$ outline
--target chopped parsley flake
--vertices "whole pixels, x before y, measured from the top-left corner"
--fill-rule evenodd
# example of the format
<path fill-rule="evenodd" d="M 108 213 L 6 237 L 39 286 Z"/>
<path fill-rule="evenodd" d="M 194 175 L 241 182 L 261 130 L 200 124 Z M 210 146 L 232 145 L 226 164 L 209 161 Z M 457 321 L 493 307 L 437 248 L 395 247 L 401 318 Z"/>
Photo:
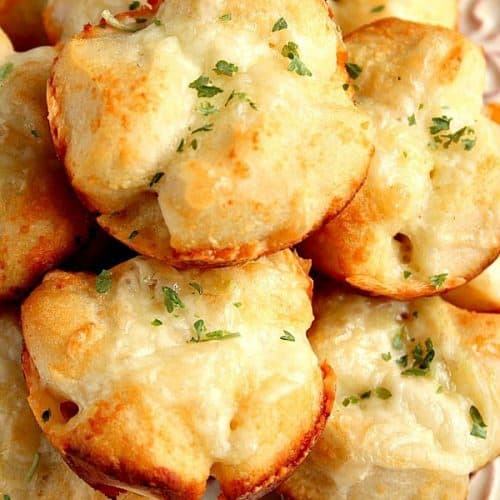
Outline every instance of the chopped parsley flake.
<path fill-rule="evenodd" d="M 287 29 L 288 27 L 287 21 L 282 17 L 277 20 L 272 29 L 272 32 L 275 32 Z"/>
<path fill-rule="evenodd" d="M 176 150 L 176 152 L 180 153 L 184 151 L 185 141 L 185 140 L 186 139 L 182 138 Z"/>
<path fill-rule="evenodd" d="M 217 112 L 218 112 L 218 108 L 217 108 L 209 102 L 205 101 L 200 104 L 198 108 L 198 112 L 205 116 L 208 116 Z"/>
<path fill-rule="evenodd" d="M 365 392 L 360 395 L 360 399 L 366 399 L 370 398 L 371 394 L 372 391 L 370 390 Z"/>
<path fill-rule="evenodd" d="M 139 8 L 141 4 L 140 1 L 137 0 L 132 2 L 129 5 L 129 10 L 135 10 Z"/>
<path fill-rule="evenodd" d="M 213 129 L 214 124 L 213 123 L 209 123 L 192 131 L 191 134 L 196 134 L 196 133 L 212 131 Z"/>
<path fill-rule="evenodd" d="M 383 387 L 377 387 L 375 390 L 376 395 L 379 399 L 386 400 L 392 397 L 392 393 L 387 389 Z"/>
<path fill-rule="evenodd" d="M 152 178 L 149 184 L 150 189 L 151 188 L 160 181 L 165 174 L 163 173 L 165 172 L 157 172 Z"/>
<path fill-rule="evenodd" d="M 293 334 L 286 330 L 283 330 L 284 334 L 280 337 L 280 339 L 286 341 L 295 342 L 295 338 Z"/>
<path fill-rule="evenodd" d="M 156 19 L 155 18 L 154 23 L 156 26 L 160 26 L 162 25 L 162 21 L 160 19 Z"/>
<path fill-rule="evenodd" d="M 450 129 L 450 124 L 452 120 L 453 119 L 444 115 L 440 117 L 433 117 L 432 120 L 433 125 L 430 128 L 430 132 L 433 136 L 443 131 L 446 131 Z"/>
<path fill-rule="evenodd" d="M 225 108 L 226 107 L 230 104 L 233 99 L 237 98 L 243 101 L 247 102 L 252 109 L 257 110 L 257 105 L 250 99 L 246 93 L 233 90 L 227 100 L 225 104 Z"/>
<path fill-rule="evenodd" d="M 380 5 L 373 7 L 370 12 L 373 13 L 378 13 L 384 10 L 385 9 L 385 5 Z"/>
<path fill-rule="evenodd" d="M 189 84 L 189 88 L 195 89 L 197 92 L 197 96 L 201 98 L 209 98 L 213 97 L 218 94 L 224 92 L 221 88 L 214 86 L 210 79 L 206 75 L 202 75 Z"/>
<path fill-rule="evenodd" d="M 175 308 L 185 308 L 184 304 L 175 290 L 169 287 L 162 287 L 163 294 L 164 300 L 164 304 L 168 312 L 171 313 L 173 312 Z"/>
<path fill-rule="evenodd" d="M 40 459 L 40 455 L 37 451 L 34 455 L 31 465 L 26 476 L 26 481 L 27 483 L 31 482 L 36 473 L 37 470 L 39 465 Z"/>
<path fill-rule="evenodd" d="M 229 13 L 228 13 L 221 15 L 219 18 L 220 21 L 224 22 L 231 21 L 232 19 L 232 15 Z"/>
<path fill-rule="evenodd" d="M 441 288 L 447 279 L 448 275 L 447 273 L 443 273 L 443 274 L 434 275 L 429 278 L 429 280 L 432 286 L 437 290 Z"/>
<path fill-rule="evenodd" d="M 436 393 L 440 394 L 441 393 L 445 390 L 444 389 L 442 385 L 440 385 L 436 391 Z"/>
<path fill-rule="evenodd" d="M 242 304 L 241 302 L 237 302 L 233 303 L 233 306 L 237 308 L 239 308 L 243 305 Z"/>
<path fill-rule="evenodd" d="M 486 430 L 487 426 L 484 421 L 479 411 L 475 406 L 470 406 L 469 414 L 473 423 L 472 428 L 470 434 L 475 437 L 483 439 L 486 439 L 487 435 L 487 431 Z"/>
<path fill-rule="evenodd" d="M 4 494 L 3 496 L 3 500 L 11 500 L 11 498 L 8 494 Z"/>
<path fill-rule="evenodd" d="M 417 124 L 416 119 L 414 112 L 412 115 L 408 117 L 408 122 L 409 126 L 413 126 Z"/>
<path fill-rule="evenodd" d="M 101 294 L 107 293 L 111 290 L 112 286 L 112 276 L 111 272 L 107 270 L 103 270 L 96 278 L 96 291 Z"/>
<path fill-rule="evenodd" d="M 423 347 L 420 343 L 416 345 L 413 351 L 413 357 L 412 366 L 401 373 L 404 376 L 424 376 L 429 373 L 430 369 L 430 365 L 433 360 L 435 356 L 435 353 L 431 339 L 427 337 Z"/>
<path fill-rule="evenodd" d="M 345 65 L 347 72 L 352 79 L 356 79 L 360 76 L 362 72 L 362 68 L 358 65 L 354 63 L 348 62 Z"/>
<path fill-rule="evenodd" d="M 399 331 L 401 332 L 396 333 L 392 339 L 392 344 L 393 348 L 399 350 L 403 349 L 404 345 L 404 341 L 403 337 L 404 331 Z"/>
<path fill-rule="evenodd" d="M 240 334 L 235 332 L 231 332 L 224 330 L 218 330 L 210 332 L 206 332 L 206 327 L 204 321 L 200 319 L 195 322 L 193 326 L 195 332 L 195 336 L 190 339 L 188 343 L 196 343 L 213 341 L 224 340 L 235 338 L 240 336 Z"/>
<path fill-rule="evenodd" d="M 383 353 L 381 354 L 381 358 L 385 361 L 390 361 L 392 357 L 391 353 L 389 352 L 385 353 Z"/>
<path fill-rule="evenodd" d="M 198 146 L 198 141 L 195 139 L 193 139 L 190 144 L 190 145 L 193 150 L 197 150 Z"/>
<path fill-rule="evenodd" d="M 405 280 L 411 277 L 412 276 L 412 272 L 408 271 L 409 270 L 404 270 L 403 272 L 403 276 Z"/>
<path fill-rule="evenodd" d="M 52 414 L 50 409 L 47 409 L 43 411 L 41 417 L 43 422 L 48 422 L 50 419 Z"/>
<path fill-rule="evenodd" d="M 0 82 L 4 81 L 9 75 L 12 71 L 14 67 L 13 63 L 7 63 L 1 66 L 0 67 Z"/>
<path fill-rule="evenodd" d="M 294 42 L 291 41 L 283 46 L 281 53 L 283 56 L 291 60 L 288 66 L 288 71 L 294 72 L 301 76 L 312 76 L 311 72 L 305 65 L 300 58 L 298 45 Z"/>
<path fill-rule="evenodd" d="M 406 368 L 408 364 L 408 355 L 402 355 L 397 361 L 396 359 L 396 363 L 403 367 L 404 368 Z"/>
<path fill-rule="evenodd" d="M 31 135 L 36 138 L 40 138 L 41 136 L 41 135 L 36 129 L 32 129 L 31 131 Z"/>
<path fill-rule="evenodd" d="M 349 89 L 349 85 L 350 84 L 346 83 L 342 85 L 343 90 L 346 91 Z"/>
<path fill-rule="evenodd" d="M 128 237 L 128 240 L 132 241 L 133 240 L 139 235 L 139 230 L 133 230 Z"/>
<path fill-rule="evenodd" d="M 216 73 L 220 75 L 232 76 L 239 71 L 239 67 L 234 64 L 230 62 L 228 62 L 224 60 L 219 60 L 216 64 L 214 69 L 212 70 Z"/>
<path fill-rule="evenodd" d="M 163 322 L 159 319 L 154 319 L 151 323 L 151 325 L 157 327 L 163 325 Z"/>
<path fill-rule="evenodd" d="M 202 285 L 196 282 L 190 282 L 189 285 L 191 287 L 200 295 L 203 294 L 203 289 Z"/>
<path fill-rule="evenodd" d="M 349 404 L 358 404 L 360 400 L 359 399 L 358 397 L 354 396 L 351 396 L 347 397 L 343 400 L 342 405 L 345 407 L 349 406 Z"/>

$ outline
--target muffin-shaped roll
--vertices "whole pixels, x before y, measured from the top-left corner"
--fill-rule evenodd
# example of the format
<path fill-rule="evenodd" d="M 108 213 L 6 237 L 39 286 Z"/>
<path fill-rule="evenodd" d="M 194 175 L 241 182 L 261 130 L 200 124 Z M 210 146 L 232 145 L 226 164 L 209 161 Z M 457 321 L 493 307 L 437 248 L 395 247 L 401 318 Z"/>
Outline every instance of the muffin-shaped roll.
<path fill-rule="evenodd" d="M 358 91 L 356 95 L 360 107 L 370 114 L 376 128 L 376 150 L 366 182 L 349 206 L 304 245 L 304 254 L 313 259 L 313 265 L 330 276 L 344 280 L 371 293 L 402 299 L 435 294 L 461 285 L 476 276 L 498 256 L 500 243 L 500 127 L 482 114 L 482 96 L 485 68 L 481 51 L 460 34 L 444 28 L 422 25 L 393 19 L 380 21 L 351 34 L 346 40 L 349 54 L 349 67 Z"/>
<path fill-rule="evenodd" d="M 283 479 L 303 460 L 323 427 L 332 403 L 331 377 L 327 367 L 321 368 L 304 334 L 312 322 L 311 283 L 303 263 L 289 250 L 241 266 L 218 270 L 179 271 L 151 259 L 139 257 L 98 275 L 52 272 L 22 306 L 23 333 L 26 344 L 23 365 L 29 389 L 29 402 L 46 436 L 79 475 L 97 489 L 112 494 L 110 487 L 166 498 L 198 499 L 203 495 L 208 477 L 213 474 L 220 481 L 223 499 L 259 497 Z M 45 421 L 39 416 L 49 409 L 53 418 Z"/>
<path fill-rule="evenodd" d="M 0 492 L 3 499 L 20 500 L 32 499 L 41 500 L 70 499 L 75 500 L 105 500 L 104 496 L 91 488 L 74 474 L 64 463 L 58 454 L 43 436 L 33 416 L 26 400 L 26 390 L 21 367 L 21 356 L 22 340 L 17 312 L 10 308 L 1 307 L 0 312 L 0 427 L 2 431 L 0 435 Z M 40 416 L 42 421 L 51 419 L 51 413 L 45 413 Z M 129 496 L 121 496 L 120 500 L 140 498 L 133 495 Z"/>
<path fill-rule="evenodd" d="M 309 335 L 315 354 L 332 365 L 337 377 L 337 397 L 331 416 L 319 441 L 305 462 L 282 488 L 288 498 L 302 500 L 372 499 L 425 500 L 466 499 L 468 474 L 486 464 L 500 454 L 500 316 L 492 314 L 476 314 L 456 308 L 438 297 L 422 299 L 409 303 L 387 301 L 359 296 L 352 292 L 330 287 L 315 295 L 315 321 Z"/>
<path fill-rule="evenodd" d="M 142 20 L 126 16 L 118 20 L 106 12 L 107 27 L 89 28 L 66 44 L 53 69 L 48 91 L 49 117 L 55 143 L 74 186 L 89 207 L 102 214 L 98 220 L 105 229 L 140 253 L 180 266 L 184 264 L 211 266 L 246 260 L 293 245 L 344 207 L 364 180 L 371 151 L 369 118 L 355 108 L 346 90 L 345 50 L 323 0 L 292 1 L 260 0 L 251 4 L 233 0 L 208 3 L 201 0 L 170 0 L 160 5 L 155 22 L 137 23 Z"/>
<path fill-rule="evenodd" d="M 103 10 L 108 10 L 112 13 L 119 14 L 130 10 L 131 13 L 139 18 L 148 17 L 153 14 L 157 6 L 161 3 L 160 0 L 140 0 L 136 1 L 126 0 L 75 0 L 71 1 L 63 0 L 47 0 L 44 15 L 44 22 L 48 37 L 52 43 L 56 43 L 60 41 L 66 41 L 76 33 L 80 32 L 88 23 L 92 24 L 96 24 L 100 21 Z"/>
<path fill-rule="evenodd" d="M 42 19 L 42 13 L 48 0 L 0 0 L 0 26 L 11 38 L 17 50 L 27 50 L 45 44 L 47 40 Z"/>
<path fill-rule="evenodd" d="M 24 53 L 15 53 L 2 32 L 0 38 L 0 268 L 0 300 L 16 298 L 23 293 L 39 279 L 42 274 L 61 261 L 76 249 L 87 233 L 87 216 L 67 184 L 64 169 L 55 156 L 47 120 L 47 110 L 45 98 L 47 76 L 55 55 L 54 50 L 48 47 L 35 49 Z"/>
<path fill-rule="evenodd" d="M 428 2 L 419 0 L 327 0 L 333 11 L 337 22 L 345 35 L 362 26 L 383 18 L 394 17 L 410 21 L 439 25 L 450 28 L 456 28 L 458 24 L 458 9 L 457 0 L 440 0 L 436 2 Z"/>

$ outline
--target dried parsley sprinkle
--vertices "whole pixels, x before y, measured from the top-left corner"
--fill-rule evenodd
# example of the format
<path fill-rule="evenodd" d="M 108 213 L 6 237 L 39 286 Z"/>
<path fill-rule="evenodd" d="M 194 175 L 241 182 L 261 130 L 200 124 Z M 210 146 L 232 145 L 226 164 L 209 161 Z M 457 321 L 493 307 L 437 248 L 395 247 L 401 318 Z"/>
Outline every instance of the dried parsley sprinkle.
<path fill-rule="evenodd" d="M 229 13 L 228 13 L 221 15 L 219 18 L 220 21 L 224 22 L 231 21 L 232 19 L 232 15 Z"/>
<path fill-rule="evenodd" d="M 282 340 L 286 341 L 295 342 L 295 338 L 293 334 L 286 330 L 283 330 L 283 334 L 284 333 L 280 338 Z"/>
<path fill-rule="evenodd" d="M 392 358 L 392 356 L 390 352 L 386 352 L 388 353 L 383 353 L 381 354 L 381 358 L 385 361 L 390 361 Z"/>
<path fill-rule="evenodd" d="M 239 308 L 243 305 L 242 304 L 241 302 L 237 302 L 233 303 L 233 306 L 237 308 Z"/>
<path fill-rule="evenodd" d="M 202 285 L 196 282 L 190 282 L 189 285 L 191 287 L 197 292 L 198 292 L 199 295 L 203 294 L 203 289 Z"/>
<path fill-rule="evenodd" d="M 448 275 L 447 273 L 443 273 L 443 274 L 434 275 L 429 278 L 429 280 L 432 286 L 437 290 L 441 288 L 447 279 Z"/>
<path fill-rule="evenodd" d="M 427 337 L 423 347 L 419 342 L 413 350 L 413 359 L 412 366 L 400 373 L 404 376 L 424 376 L 430 372 L 430 365 L 435 356 L 435 353 L 431 339 Z"/>
<path fill-rule="evenodd" d="M 281 53 L 283 56 L 291 60 L 288 66 L 288 71 L 296 73 L 301 76 L 312 76 L 312 72 L 307 68 L 300 58 L 298 45 L 294 42 L 290 41 L 283 46 Z"/>
<path fill-rule="evenodd" d="M 435 135 L 442 131 L 446 131 L 450 129 L 450 124 L 452 120 L 453 119 L 444 115 L 440 117 L 433 117 L 432 120 L 432 125 L 430 128 L 430 134 Z"/>
<path fill-rule="evenodd" d="M 403 349 L 404 345 L 403 336 L 401 331 L 397 333 L 393 336 L 392 343 L 393 348 L 399 350 Z"/>
<path fill-rule="evenodd" d="M 107 270 L 103 270 L 96 278 L 96 289 L 97 293 L 103 294 L 109 292 L 112 287 L 112 276 L 111 272 Z"/>
<path fill-rule="evenodd" d="M 362 68 L 358 65 L 355 63 L 347 62 L 345 65 L 346 70 L 349 75 L 352 79 L 356 79 L 360 76 L 362 72 Z"/>
<path fill-rule="evenodd" d="M 187 343 L 197 343 L 213 341 L 226 340 L 238 337 L 241 335 L 236 332 L 231 332 L 224 330 L 218 330 L 210 332 L 206 332 L 206 327 L 204 321 L 200 319 L 195 322 L 193 326 L 195 332 L 195 336 L 190 339 Z"/>
<path fill-rule="evenodd" d="M 223 60 L 219 60 L 213 69 L 214 72 L 220 75 L 231 76 L 232 76 L 239 71 L 239 67 L 234 64 L 230 62 Z"/>
<path fill-rule="evenodd" d="M 133 230 L 128 237 L 128 240 L 132 241 L 133 240 L 139 235 L 139 230 Z"/>
<path fill-rule="evenodd" d="M 129 5 L 129 10 L 135 10 L 139 8 L 141 4 L 140 1 L 137 0 L 132 2 Z"/>
<path fill-rule="evenodd" d="M 160 19 L 156 19 L 155 18 L 154 23 L 156 26 L 160 26 L 162 25 L 162 21 Z"/>
<path fill-rule="evenodd" d="M 278 19 L 274 25 L 273 24 L 272 32 L 275 32 L 287 29 L 288 27 L 287 21 L 282 17 Z"/>
<path fill-rule="evenodd" d="M 409 270 L 404 270 L 403 272 L 403 276 L 405 280 L 411 277 L 412 276 L 412 272 L 408 271 Z"/>
<path fill-rule="evenodd" d="M 150 189 L 151 188 L 160 181 L 163 176 L 165 175 L 164 172 L 157 172 L 152 178 L 149 184 Z"/>
<path fill-rule="evenodd" d="M 469 414 L 473 423 L 472 428 L 470 434 L 475 437 L 483 439 L 486 439 L 487 435 L 487 431 L 486 430 L 487 426 L 484 421 L 479 411 L 475 406 L 470 406 Z"/>
<path fill-rule="evenodd" d="M 415 126 L 417 122 L 416 123 L 416 118 L 414 112 L 412 115 L 408 117 L 408 122 L 409 126 Z"/>
<path fill-rule="evenodd" d="M 154 319 L 151 323 L 151 325 L 157 327 L 163 325 L 163 322 L 162 321 L 158 319 Z"/>
<path fill-rule="evenodd" d="M 218 94 L 224 92 L 221 88 L 214 86 L 208 76 L 202 75 L 188 85 L 188 87 L 197 90 L 197 96 L 203 98 L 209 98 L 213 97 Z"/>
<path fill-rule="evenodd" d="M 13 63 L 7 63 L 1 66 L 0 67 L 0 82 L 1 82 L 7 78 L 12 71 L 14 66 Z"/>
<path fill-rule="evenodd" d="M 212 123 L 208 123 L 203 126 L 196 129 L 191 132 L 192 135 L 197 133 L 204 132 L 212 131 L 213 129 L 214 124 Z"/>
<path fill-rule="evenodd" d="M 369 399 L 371 395 L 371 390 L 365 392 L 360 395 L 360 399 Z"/>
<path fill-rule="evenodd" d="M 226 107 L 230 104 L 233 99 L 237 98 L 240 100 L 247 102 L 252 109 L 257 110 L 257 105 L 250 99 L 246 93 L 233 90 L 227 100 L 225 104 L 225 108 Z"/>
<path fill-rule="evenodd" d="M 168 312 L 171 313 L 173 312 L 175 308 L 185 308 L 184 304 L 175 290 L 169 287 L 162 287 L 163 294 L 164 300 L 164 304 Z"/>
<path fill-rule="evenodd" d="M 392 393 L 387 389 L 383 387 L 377 387 L 375 390 L 375 392 L 378 398 L 384 400 L 386 400 L 392 397 Z"/>
<path fill-rule="evenodd" d="M 40 138 L 41 136 L 41 135 L 36 129 L 32 129 L 31 131 L 31 135 L 36 138 Z"/>
<path fill-rule="evenodd" d="M 3 496 L 3 500 L 11 500 L 11 498 L 8 494 L 4 494 Z"/>
<path fill-rule="evenodd" d="M 217 112 L 219 108 L 217 108 L 209 102 L 205 101 L 200 104 L 198 108 L 198 112 L 205 116 L 208 116 Z"/>
<path fill-rule="evenodd" d="M 378 13 L 384 10 L 385 9 L 385 5 L 379 5 L 374 7 L 369 11 L 372 13 Z"/>
<path fill-rule="evenodd" d="M 343 400 L 342 405 L 345 407 L 349 406 L 349 404 L 358 404 L 360 400 L 359 399 L 358 397 L 354 396 L 351 396 L 347 397 Z"/>
<path fill-rule="evenodd" d="M 31 482 L 38 468 L 40 460 L 40 455 L 37 451 L 34 455 L 32 462 L 25 479 L 27 483 Z"/>

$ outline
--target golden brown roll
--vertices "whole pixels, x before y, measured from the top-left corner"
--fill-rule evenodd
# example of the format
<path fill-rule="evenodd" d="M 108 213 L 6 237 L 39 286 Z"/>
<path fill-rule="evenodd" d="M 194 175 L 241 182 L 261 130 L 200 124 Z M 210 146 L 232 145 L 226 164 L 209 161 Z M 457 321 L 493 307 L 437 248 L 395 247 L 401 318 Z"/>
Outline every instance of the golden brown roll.
<path fill-rule="evenodd" d="M 497 257 L 500 245 L 500 127 L 482 114 L 482 94 L 485 70 L 484 59 L 480 50 L 460 34 L 447 29 L 391 19 L 378 22 L 357 31 L 346 38 L 349 56 L 359 106 L 370 114 L 376 129 L 376 149 L 367 180 L 350 205 L 337 217 L 303 245 L 304 254 L 313 259 L 313 265 L 330 276 L 341 279 L 368 292 L 402 299 L 435 294 L 460 286 L 477 275 Z"/>
<path fill-rule="evenodd" d="M 87 233 L 87 216 L 68 186 L 63 166 L 56 159 L 48 126 L 45 96 L 47 76 L 55 55 L 54 49 L 46 47 L 36 49 L 23 53 L 14 53 L 10 44 L 2 32 L 0 36 L 0 260 L 0 300 L 17 298 L 38 280 L 42 274 L 60 262 L 76 249 Z"/>
<path fill-rule="evenodd" d="M 21 359 L 22 339 L 16 310 L 2 306 L 0 310 L 0 427 L 2 431 L 0 435 L 0 497 L 15 500 L 59 500 L 63 499 L 80 500 L 105 500 L 104 496 L 91 488 L 74 474 L 64 463 L 58 454 L 43 436 L 31 412 L 26 399 L 27 395 L 21 367 Z M 135 498 L 131 496 L 119 498 L 122 500 Z"/>
<path fill-rule="evenodd" d="M 378 499 L 419 500 L 466 499 L 468 474 L 482 467 L 500 453 L 500 316 L 492 314 L 476 314 L 456 308 L 438 297 L 421 299 L 408 303 L 363 297 L 346 290 L 329 286 L 315 294 L 314 306 L 315 321 L 308 335 L 318 358 L 330 363 L 337 376 L 337 398 L 324 432 L 306 461 L 281 488 L 288 498 L 302 500 Z"/>
<path fill-rule="evenodd" d="M 202 497 L 209 475 L 215 476 L 221 484 L 223 499 L 259 497 L 286 477 L 304 458 L 323 427 L 332 403 L 332 376 L 325 365 L 322 373 L 305 335 L 312 321 L 311 283 L 303 263 L 289 250 L 236 267 L 217 270 L 178 271 L 154 260 L 138 257 L 99 275 L 52 272 L 25 302 L 22 310 L 23 332 L 26 344 L 23 365 L 29 389 L 29 402 L 46 436 L 79 475 L 97 489 L 110 493 L 127 490 L 163 498 L 197 499 Z M 52 417 L 45 422 L 40 416 L 49 409 Z"/>
<path fill-rule="evenodd" d="M 42 19 L 42 12 L 48 0 L 0 0 L 0 28 L 4 30 L 11 38 L 17 50 L 27 50 L 45 44 L 47 40 Z"/>
<path fill-rule="evenodd" d="M 457 0 L 440 0 L 436 2 L 428 2 L 420 0 L 327 0 L 334 13 L 336 21 L 345 35 L 362 26 L 383 18 L 394 17 L 410 21 L 444 26 L 452 29 L 458 26 L 458 9 Z"/>
<path fill-rule="evenodd" d="M 329 19 L 326 4 L 321 0 L 290 1 L 260 1 L 250 3 L 228 0 L 209 5 L 201 0 L 171 0 L 161 5 L 155 23 L 137 23 L 137 19 L 107 17 L 108 27 L 90 28 L 66 44 L 54 66 L 48 92 L 49 114 L 54 141 L 74 186 L 88 206 L 102 214 L 98 221 L 106 230 L 139 252 L 176 265 L 214 266 L 243 261 L 293 245 L 344 207 L 364 180 L 371 151 L 369 119 L 355 108 L 346 90 L 345 51 L 334 23 Z"/>

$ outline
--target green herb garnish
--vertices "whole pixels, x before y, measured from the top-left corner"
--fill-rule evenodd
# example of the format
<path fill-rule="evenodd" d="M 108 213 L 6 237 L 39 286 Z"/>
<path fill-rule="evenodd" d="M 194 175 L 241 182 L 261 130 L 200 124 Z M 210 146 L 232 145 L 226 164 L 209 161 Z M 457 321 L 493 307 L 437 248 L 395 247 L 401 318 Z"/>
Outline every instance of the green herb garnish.
<path fill-rule="evenodd" d="M 255 103 L 250 99 L 246 93 L 233 90 L 227 100 L 225 104 L 226 108 L 232 100 L 236 98 L 237 98 L 246 102 L 247 102 L 252 109 L 257 110 L 257 107 Z"/>
<path fill-rule="evenodd" d="M 280 339 L 286 341 L 295 342 L 295 338 L 293 334 L 286 330 L 283 330 L 284 334 L 280 337 Z"/>
<path fill-rule="evenodd" d="M 152 178 L 149 184 L 149 188 L 151 188 L 160 181 L 165 174 L 163 173 L 165 172 L 157 172 Z"/>
<path fill-rule="evenodd" d="M 210 332 L 206 332 L 206 327 L 204 321 L 200 319 L 195 322 L 193 326 L 196 335 L 187 342 L 192 343 L 197 343 L 213 341 L 226 340 L 238 337 L 241 335 L 235 332 L 231 332 L 224 330 L 218 330 Z"/>
<path fill-rule="evenodd" d="M 158 319 L 154 319 L 151 323 L 151 325 L 157 327 L 163 325 L 163 322 L 162 321 Z"/>
<path fill-rule="evenodd" d="M 141 4 L 140 1 L 136 0 L 129 4 L 129 10 L 135 10 L 139 8 Z"/>
<path fill-rule="evenodd" d="M 196 282 L 190 282 L 189 285 L 191 287 L 197 292 L 198 292 L 199 295 L 203 294 L 203 289 L 202 285 Z"/>
<path fill-rule="evenodd" d="M 452 120 L 453 119 L 444 115 L 440 117 L 433 117 L 432 120 L 433 125 L 430 128 L 430 132 L 433 136 L 443 131 L 446 131 L 450 129 L 450 124 Z"/>
<path fill-rule="evenodd" d="M 312 76 L 311 72 L 305 65 L 300 58 L 298 45 L 294 42 L 291 41 L 283 46 L 281 53 L 283 56 L 291 60 L 288 66 L 288 71 L 294 72 L 301 76 Z"/>
<path fill-rule="evenodd" d="M 209 123 L 192 131 L 191 134 L 196 134 L 196 133 L 212 131 L 213 129 L 214 124 L 213 123 Z"/>
<path fill-rule="evenodd" d="M 12 71 L 14 67 L 13 63 L 7 63 L 1 66 L 0 67 L 0 82 L 4 81 L 9 75 Z"/>
<path fill-rule="evenodd" d="M 230 21 L 232 19 L 232 15 L 229 13 L 228 13 L 221 15 L 219 18 L 220 21 L 225 22 Z"/>
<path fill-rule="evenodd" d="M 429 373 L 430 369 L 430 365 L 433 360 L 435 356 L 435 353 L 431 339 L 427 337 L 423 347 L 420 343 L 416 345 L 413 351 L 413 359 L 412 366 L 400 373 L 404 376 L 424 376 Z"/>
<path fill-rule="evenodd" d="M 390 361 L 392 357 L 391 353 L 389 352 L 385 353 L 383 353 L 381 354 L 381 358 L 385 361 Z"/>
<path fill-rule="evenodd" d="M 189 88 L 195 89 L 197 92 L 197 96 L 201 98 L 209 98 L 213 97 L 218 94 L 224 92 L 221 88 L 214 86 L 209 77 L 202 75 L 189 84 Z"/>
<path fill-rule="evenodd" d="M 242 304 L 241 302 L 237 302 L 233 303 L 233 306 L 237 308 L 239 308 L 243 305 Z"/>
<path fill-rule="evenodd" d="M 352 79 L 356 79 L 360 76 L 362 72 L 362 68 L 358 65 L 354 63 L 348 62 L 345 65 L 348 74 Z"/>
<path fill-rule="evenodd" d="M 445 273 L 436 275 L 430 277 L 429 280 L 432 286 L 437 290 L 441 288 L 447 279 L 448 275 L 447 273 Z"/>
<path fill-rule="evenodd" d="M 203 102 L 199 105 L 198 110 L 202 115 L 207 116 L 208 116 L 217 112 L 219 108 L 217 108 L 209 102 L 205 101 L 206 102 Z"/>
<path fill-rule="evenodd" d="M 412 115 L 408 117 L 408 122 L 409 126 L 413 126 L 416 125 L 416 118 L 414 112 Z"/>
<path fill-rule="evenodd" d="M 40 460 L 40 455 L 37 451 L 34 455 L 32 462 L 25 479 L 27 483 L 31 482 L 38 468 Z"/>
<path fill-rule="evenodd" d="M 133 240 L 139 235 L 139 230 L 133 230 L 128 237 L 128 240 L 132 241 Z"/>
<path fill-rule="evenodd" d="M 31 135 L 35 138 L 40 138 L 41 136 L 41 135 L 36 129 L 32 129 L 31 131 Z"/>
<path fill-rule="evenodd" d="M 377 13 L 383 11 L 385 9 L 385 5 L 379 5 L 374 7 L 369 11 L 372 13 Z"/>
<path fill-rule="evenodd" d="M 272 29 L 272 32 L 275 32 L 287 29 L 288 27 L 287 21 L 282 17 L 277 20 Z"/>
<path fill-rule="evenodd" d="M 224 60 L 219 60 L 216 64 L 214 69 L 212 70 L 216 73 L 220 75 L 232 76 L 239 71 L 239 68 L 235 64 L 228 62 Z"/>
<path fill-rule="evenodd" d="M 111 272 L 107 270 L 103 270 L 96 278 L 96 291 L 101 294 L 107 293 L 111 290 L 112 286 L 112 276 Z"/>
<path fill-rule="evenodd" d="M 481 438 L 482 439 L 486 439 L 487 435 L 487 431 L 486 430 L 487 426 L 484 421 L 479 411 L 475 406 L 471 406 L 469 412 L 471 418 L 473 423 L 472 428 L 470 434 L 475 437 Z"/>
<path fill-rule="evenodd" d="M 164 304 L 168 312 L 172 313 L 176 307 L 181 308 L 185 308 L 184 304 L 175 290 L 169 287 L 162 287 L 163 294 L 164 298 Z"/>
<path fill-rule="evenodd" d="M 349 396 L 344 399 L 342 403 L 344 407 L 346 407 L 350 404 L 358 404 L 360 400 L 359 399 L 358 397 L 354 396 Z"/>
<path fill-rule="evenodd" d="M 377 387 L 375 390 L 375 392 L 378 398 L 384 400 L 386 400 L 392 397 L 392 393 L 387 389 L 383 387 Z"/>

